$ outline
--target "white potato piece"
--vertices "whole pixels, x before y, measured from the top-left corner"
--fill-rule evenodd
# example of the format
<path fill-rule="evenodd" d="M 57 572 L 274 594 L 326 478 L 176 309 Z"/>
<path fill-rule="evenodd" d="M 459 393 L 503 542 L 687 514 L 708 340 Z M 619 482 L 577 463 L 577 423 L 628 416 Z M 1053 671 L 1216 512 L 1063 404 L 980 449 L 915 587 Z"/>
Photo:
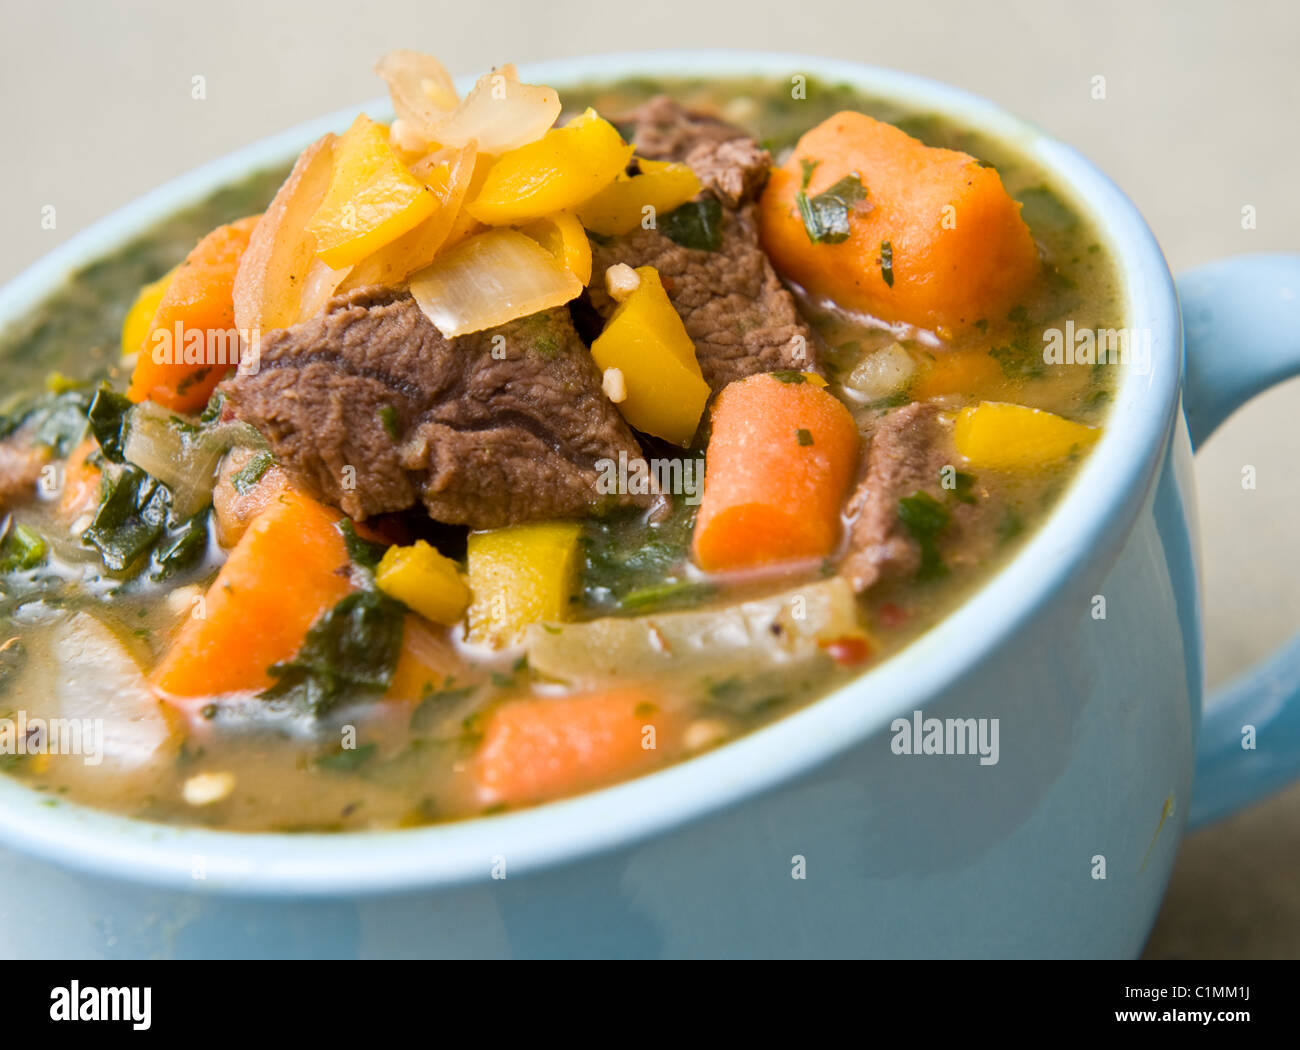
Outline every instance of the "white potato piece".
<path fill-rule="evenodd" d="M 862 634 L 852 589 L 841 577 L 805 584 L 780 594 L 723 607 L 635 617 L 608 617 L 586 622 L 557 625 L 532 625 L 525 634 L 529 665 L 543 675 L 571 683 L 599 682 L 626 677 L 642 678 L 673 671 L 695 670 L 719 677 L 732 673 L 752 673 L 779 668 L 813 659 L 823 652 L 821 644 L 847 635 Z"/>
<path fill-rule="evenodd" d="M 148 782 L 160 767 L 175 759 L 178 738 L 168 712 L 149 688 L 141 667 L 110 628 L 93 616 L 79 612 L 54 630 L 49 653 L 59 668 L 52 705 L 39 716 L 80 722 L 83 754 L 51 755 L 51 774 L 64 779 L 95 777 L 100 783 Z"/>

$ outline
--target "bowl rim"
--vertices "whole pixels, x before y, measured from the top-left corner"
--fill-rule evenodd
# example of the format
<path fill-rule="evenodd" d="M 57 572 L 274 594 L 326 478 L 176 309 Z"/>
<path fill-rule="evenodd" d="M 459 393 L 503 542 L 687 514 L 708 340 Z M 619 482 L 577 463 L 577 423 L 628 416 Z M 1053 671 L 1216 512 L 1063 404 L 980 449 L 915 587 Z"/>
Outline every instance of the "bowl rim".
<path fill-rule="evenodd" d="M 992 102 L 938 81 L 865 63 L 775 51 L 673 49 L 574 57 L 520 65 L 520 77 L 564 88 L 640 75 L 698 77 L 788 77 L 798 73 L 839 82 L 913 110 L 941 113 L 1012 146 L 1051 173 L 1054 184 L 1090 216 L 1113 255 L 1123 285 L 1128 327 L 1151 331 L 1152 367 L 1146 376 L 1126 367 L 1102 438 L 1050 514 L 1014 557 L 950 614 L 903 650 L 830 695 L 709 753 L 598 791 L 528 809 L 420 828 L 316 834 L 227 831 L 156 824 L 53 798 L 0 776 L 0 846 L 70 869 L 153 887 L 226 895 L 311 898 L 387 894 L 486 882 L 498 857 L 508 858 L 512 876 L 598 855 L 697 820 L 780 786 L 878 735 L 898 713 L 924 708 L 985 660 L 1103 553 L 1114 553 L 1133 525 L 1157 472 L 1178 413 L 1182 355 L 1181 319 L 1171 275 L 1156 239 L 1131 200 L 1083 155 Z M 135 234 L 222 186 L 274 164 L 287 164 L 308 142 L 349 125 L 359 107 L 349 107 L 238 149 L 153 190 L 72 237 L 0 289 L 0 328 L 11 323 L 83 266 L 111 252 Z M 372 113 L 390 112 L 386 98 L 363 107 Z M 463 92 L 474 80 L 463 76 L 456 83 Z"/>

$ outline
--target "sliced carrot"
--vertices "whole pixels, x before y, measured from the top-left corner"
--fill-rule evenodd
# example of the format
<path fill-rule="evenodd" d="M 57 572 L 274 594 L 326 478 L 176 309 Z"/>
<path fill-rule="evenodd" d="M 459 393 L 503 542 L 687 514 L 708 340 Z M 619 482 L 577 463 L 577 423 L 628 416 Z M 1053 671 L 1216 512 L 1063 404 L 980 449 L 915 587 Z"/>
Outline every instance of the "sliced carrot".
<path fill-rule="evenodd" d="M 234 321 L 233 288 L 239 263 L 260 216 L 252 216 L 218 228 L 202 239 L 170 279 L 136 362 L 128 395 L 135 402 L 150 399 L 176 412 L 193 412 L 202 408 L 227 370 L 238 364 L 240 340 Z"/>
<path fill-rule="evenodd" d="M 974 350 L 940 350 L 933 352 L 931 360 L 921 368 L 911 388 L 911 396 L 918 401 L 953 394 L 984 396 L 1001 391 L 1006 385 L 1000 366 L 987 350 L 981 348 Z"/>
<path fill-rule="evenodd" d="M 510 701 L 497 706 L 490 715 L 480 751 L 474 761 L 473 775 L 480 800 L 486 804 L 524 805 L 573 794 L 628 776 L 662 762 L 675 748 L 678 735 L 677 718 L 656 706 L 647 690 L 629 687 L 613 691 L 556 698 L 540 697 Z"/>
<path fill-rule="evenodd" d="M 778 268 L 813 293 L 889 321 L 902 321 L 929 328 L 945 325 L 956 330 L 984 318 L 1002 317 L 1017 302 L 1039 270 L 1037 249 L 1017 203 L 1007 194 L 995 169 L 983 166 L 966 153 L 928 147 L 899 129 L 859 113 L 843 111 L 804 134 L 785 166 L 773 171 L 759 206 L 762 241 Z M 796 199 L 801 190 L 810 201 L 846 177 L 856 177 L 866 190 L 865 200 L 849 207 L 847 238 L 835 242 L 811 239 Z"/>
<path fill-rule="evenodd" d="M 706 570 L 739 568 L 789 560 L 829 556 L 837 544 L 841 528 L 840 511 L 858 458 L 859 431 L 848 409 L 831 394 L 810 383 L 787 382 L 764 373 L 725 386 L 712 412 L 712 432 L 706 455 L 705 487 L 694 533 L 695 560 Z"/>
<path fill-rule="evenodd" d="M 293 657 L 313 622 L 353 590 L 346 544 L 336 524 L 340 514 L 293 490 L 281 494 L 247 529 L 209 588 L 199 614 L 188 619 L 150 678 L 152 686 L 166 699 L 175 700 L 267 688 L 273 681 L 267 670 L 272 664 Z"/>
<path fill-rule="evenodd" d="M 87 438 L 73 449 L 64 465 L 64 479 L 59 501 L 59 513 L 65 520 L 72 520 L 94 509 L 100 493 L 101 470 L 87 462 L 87 457 L 99 447 L 94 438 Z"/>

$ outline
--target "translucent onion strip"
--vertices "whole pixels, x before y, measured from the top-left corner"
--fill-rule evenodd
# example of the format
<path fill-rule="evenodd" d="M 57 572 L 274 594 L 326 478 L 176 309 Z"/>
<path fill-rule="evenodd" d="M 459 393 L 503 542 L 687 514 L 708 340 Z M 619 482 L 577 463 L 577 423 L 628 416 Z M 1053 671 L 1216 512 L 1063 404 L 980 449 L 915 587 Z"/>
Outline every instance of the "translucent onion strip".
<path fill-rule="evenodd" d="M 445 337 L 453 337 L 490 328 L 568 302 L 581 293 L 583 283 L 534 240 L 515 230 L 496 229 L 474 236 L 452 248 L 411 279 L 410 290 L 424 313 Z"/>

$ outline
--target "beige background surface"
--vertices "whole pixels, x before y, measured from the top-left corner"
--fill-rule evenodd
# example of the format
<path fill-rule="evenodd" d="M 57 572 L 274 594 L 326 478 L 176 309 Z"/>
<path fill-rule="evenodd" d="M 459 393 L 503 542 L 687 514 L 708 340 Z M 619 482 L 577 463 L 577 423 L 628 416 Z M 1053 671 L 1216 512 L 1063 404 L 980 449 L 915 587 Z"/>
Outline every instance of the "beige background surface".
<path fill-rule="evenodd" d="M 495 63 L 639 48 L 725 46 L 776 49 L 851 58 L 933 76 L 990 97 L 1079 147 L 1117 180 L 1146 213 L 1176 271 L 1221 255 L 1254 250 L 1300 250 L 1300 143 L 1295 116 L 1300 109 L 1300 6 L 1291 0 L 1226 3 L 1048 2 L 971 3 L 960 0 L 752 0 L 744 5 L 711 0 L 468 2 L 437 0 L 227 0 L 203 5 L 149 0 L 1 0 L 0 280 L 6 279 L 91 221 L 166 179 L 249 141 L 382 92 L 369 67 L 390 46 L 412 47 L 437 53 L 455 73 L 477 72 Z M 1210 677 L 1221 682 L 1300 626 L 1300 560 L 1293 537 L 1300 504 L 1293 454 L 1300 445 L 1300 385 L 1292 384 L 1259 399 L 1210 442 L 1196 466 L 1204 530 Z M 1188 840 L 1148 953 L 1155 956 L 1300 956 L 1300 787 L 1264 806 Z M 1243 492 L 1238 479 L 1245 463 L 1257 467 L 1258 489 Z M 41 230 L 41 207 L 57 207 L 57 229 Z M 1257 230 L 1241 229 L 1241 207 L 1257 208 Z M 190 98 L 195 75 L 206 77 L 207 99 Z M 1089 95 L 1095 75 L 1106 77 L 1106 100 Z"/>

